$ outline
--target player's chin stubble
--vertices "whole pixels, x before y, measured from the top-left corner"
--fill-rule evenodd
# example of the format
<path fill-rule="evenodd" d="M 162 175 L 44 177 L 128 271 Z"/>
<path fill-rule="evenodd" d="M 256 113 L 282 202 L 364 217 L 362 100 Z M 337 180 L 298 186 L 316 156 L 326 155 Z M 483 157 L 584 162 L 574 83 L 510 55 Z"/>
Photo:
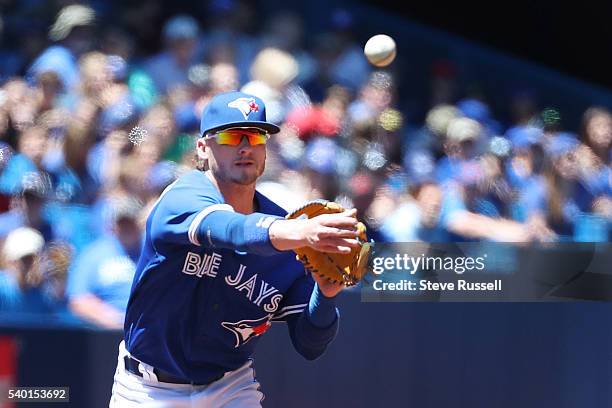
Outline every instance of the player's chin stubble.
<path fill-rule="evenodd" d="M 227 171 L 223 172 L 230 177 L 226 177 L 230 181 L 242 185 L 249 185 L 254 184 L 259 177 L 263 174 L 265 167 L 265 163 L 260 163 L 262 164 L 257 164 L 253 167 L 241 168 L 233 166 L 231 171 Z"/>

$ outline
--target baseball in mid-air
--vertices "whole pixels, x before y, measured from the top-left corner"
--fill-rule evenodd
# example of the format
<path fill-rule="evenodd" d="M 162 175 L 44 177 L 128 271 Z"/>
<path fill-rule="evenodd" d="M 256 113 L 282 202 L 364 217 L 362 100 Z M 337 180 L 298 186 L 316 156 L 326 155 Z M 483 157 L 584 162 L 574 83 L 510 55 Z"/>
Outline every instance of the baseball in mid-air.
<path fill-rule="evenodd" d="M 396 45 L 394 40 L 390 36 L 383 34 L 379 34 L 370 38 L 366 43 L 364 49 L 364 53 L 369 62 L 378 67 L 384 67 L 390 64 L 396 58 Z"/>

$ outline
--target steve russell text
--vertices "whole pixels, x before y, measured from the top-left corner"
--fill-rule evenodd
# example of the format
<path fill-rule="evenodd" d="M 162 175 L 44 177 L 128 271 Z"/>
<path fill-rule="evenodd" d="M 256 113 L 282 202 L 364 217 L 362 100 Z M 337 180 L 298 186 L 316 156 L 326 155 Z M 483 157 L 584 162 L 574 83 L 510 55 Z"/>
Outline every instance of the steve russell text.
<path fill-rule="evenodd" d="M 373 289 L 379 291 L 466 291 L 502 291 L 502 286 L 501 279 L 497 279 L 491 282 L 471 282 L 461 279 L 456 282 L 433 282 L 426 279 L 422 279 L 417 282 L 403 279 L 397 282 L 384 282 L 381 280 L 375 280 L 373 283 Z"/>

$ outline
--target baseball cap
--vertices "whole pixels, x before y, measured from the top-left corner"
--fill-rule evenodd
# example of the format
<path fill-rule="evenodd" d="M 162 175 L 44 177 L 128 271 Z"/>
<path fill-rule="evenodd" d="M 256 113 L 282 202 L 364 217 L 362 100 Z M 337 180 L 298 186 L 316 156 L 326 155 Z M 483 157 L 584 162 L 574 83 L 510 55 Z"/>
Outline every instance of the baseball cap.
<path fill-rule="evenodd" d="M 460 117 L 461 113 L 455 106 L 447 104 L 439 104 L 430 110 L 427 114 L 425 122 L 428 129 L 438 135 L 445 135 L 449 124 L 454 118 Z"/>
<path fill-rule="evenodd" d="M 480 101 L 475 99 L 470 98 L 468 99 L 464 99 L 457 103 L 457 107 L 463 114 L 466 117 L 477 121 L 483 123 L 487 122 L 490 118 L 490 111 L 488 106 L 484 103 Z"/>
<path fill-rule="evenodd" d="M 266 120 L 266 110 L 264 102 L 259 98 L 255 96 L 241 92 L 235 91 L 219 94 L 214 96 L 205 109 L 202 115 L 200 127 L 200 135 L 202 136 L 212 132 L 235 127 L 250 127 L 262 129 L 272 134 L 278 133 L 281 129 L 276 125 Z"/>
<path fill-rule="evenodd" d="M 38 83 L 40 76 L 46 72 L 51 72 L 56 74 L 65 88 L 69 88 L 77 82 L 78 78 L 78 69 L 71 54 L 66 48 L 57 46 L 51 46 L 42 53 L 34 62 L 28 70 L 27 75 L 28 81 L 33 84 Z"/>
<path fill-rule="evenodd" d="M 138 111 L 136 105 L 131 97 L 127 96 L 122 98 L 102 111 L 100 116 L 99 129 L 100 136 L 104 137 L 113 130 L 123 127 L 135 121 L 138 117 Z"/>
<path fill-rule="evenodd" d="M 34 255 L 40 252 L 44 246 L 45 242 L 43 236 L 37 230 L 26 227 L 22 227 L 14 230 L 8 234 L 3 247 L 3 254 L 6 260 L 11 261 L 18 260 L 29 255 Z"/>
<path fill-rule="evenodd" d="M 90 7 L 78 4 L 74 4 L 65 7 L 60 11 L 54 23 L 49 32 L 49 38 L 53 41 L 59 41 L 65 39 L 70 33 L 74 27 L 83 26 L 91 26 L 95 21 L 95 11 Z"/>
<path fill-rule="evenodd" d="M 482 132 L 482 128 L 480 124 L 475 120 L 468 118 L 464 117 L 460 117 L 454 119 L 450 121 L 447 130 L 447 135 L 448 139 L 457 142 L 461 142 L 469 140 L 474 140 L 479 138 Z"/>
<path fill-rule="evenodd" d="M 506 132 L 506 138 L 511 142 L 513 149 L 523 149 L 528 148 L 538 143 L 542 140 L 543 135 L 542 130 L 536 127 L 528 126 L 517 126 L 510 129 Z"/>

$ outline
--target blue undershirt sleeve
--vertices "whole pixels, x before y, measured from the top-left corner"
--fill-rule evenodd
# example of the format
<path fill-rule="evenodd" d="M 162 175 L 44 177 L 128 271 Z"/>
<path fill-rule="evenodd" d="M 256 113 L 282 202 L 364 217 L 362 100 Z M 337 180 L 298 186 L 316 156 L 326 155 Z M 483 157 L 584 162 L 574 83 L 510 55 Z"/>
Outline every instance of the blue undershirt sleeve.
<path fill-rule="evenodd" d="M 287 319 L 290 336 L 295 349 L 308 360 L 314 360 L 323 354 L 329 344 L 336 337 L 339 325 L 339 313 L 336 307 L 335 298 L 327 298 L 320 291 L 317 284 L 315 285 L 308 305 L 301 314 L 292 316 Z"/>
<path fill-rule="evenodd" d="M 281 252 L 272 245 L 269 235 L 269 229 L 272 223 L 282 217 L 259 213 L 254 213 L 245 215 L 229 211 L 213 211 L 204 217 L 197 228 L 197 244 L 212 248 L 219 248 L 234 249 L 258 255 L 275 255 Z"/>

